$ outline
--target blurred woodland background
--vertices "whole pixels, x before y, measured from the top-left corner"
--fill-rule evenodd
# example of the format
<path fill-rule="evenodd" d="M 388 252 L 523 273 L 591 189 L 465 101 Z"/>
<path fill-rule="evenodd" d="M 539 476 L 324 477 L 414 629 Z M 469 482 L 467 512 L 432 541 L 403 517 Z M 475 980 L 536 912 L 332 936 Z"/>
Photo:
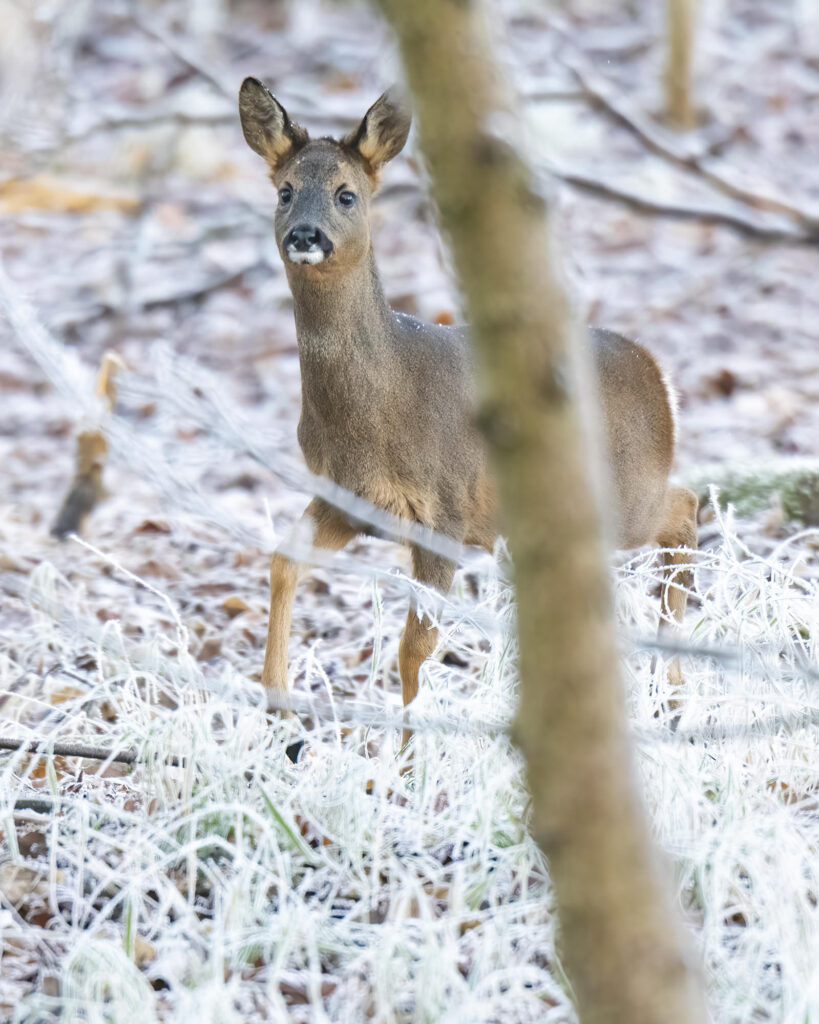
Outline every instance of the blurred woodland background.
<path fill-rule="evenodd" d="M 319 0 L 0 0 L 0 656 L 3 729 L 142 744 L 166 755 L 174 734 L 192 746 L 228 736 L 223 760 L 210 764 L 227 808 L 220 835 L 232 844 L 238 831 L 225 779 L 252 766 L 265 726 L 185 725 L 162 714 L 183 707 L 183 687 L 259 678 L 263 653 L 268 553 L 303 508 L 296 437 L 300 392 L 291 299 L 273 237 L 274 190 L 241 136 L 235 96 L 244 75 L 259 76 L 312 135 L 345 133 L 400 72 L 393 41 L 367 4 Z M 817 629 L 819 490 L 819 178 L 819 5 L 813 0 L 711 0 L 700 5 L 694 49 L 694 127 L 682 131 L 665 116 L 666 4 L 624 0 L 498 0 L 492 7 L 500 55 L 518 87 L 531 159 L 555 199 L 555 235 L 577 307 L 586 320 L 640 339 L 670 373 L 681 396 L 677 476 L 702 492 L 714 481 L 738 510 L 729 527 L 706 501 L 700 511 L 703 558 L 755 558 L 754 599 L 808 657 Z M 90 891 L 71 853 L 91 842 L 70 811 L 72 798 L 108 800 L 131 838 L 152 821 L 149 857 L 163 853 L 199 794 L 196 782 L 129 781 L 111 764 L 93 778 L 67 760 L 46 771 L 43 760 L 18 758 L 3 769 L 7 792 L 60 796 L 68 810 L 59 837 L 34 814 L 14 841 L 13 800 L 4 802 L 2 830 L 13 860 L 0 865 L 3 938 L 1 1012 L 20 1021 L 51 1019 L 74 993 L 90 999 L 92 971 L 131 979 L 117 996 L 99 983 L 100 1019 L 126 1020 L 137 998 L 159 1020 L 186 1011 L 208 1019 L 263 1020 L 271 1005 L 299 1020 L 572 1020 L 570 999 L 551 951 L 552 931 L 496 930 L 481 948 L 491 893 L 460 905 L 452 973 L 476 1001 L 431 981 L 426 1008 L 417 975 L 362 981 L 347 954 L 360 936 L 313 948 L 299 931 L 295 966 L 261 953 L 260 901 L 236 924 L 180 839 L 169 876 L 194 916 L 172 904 L 202 949 L 221 935 L 236 979 L 257 979 L 241 998 L 218 970 L 193 997 L 195 951 L 172 957 L 189 939 L 162 938 L 159 921 L 173 901 L 156 878 L 110 906 L 113 862 L 101 852 Z M 773 886 L 778 852 L 790 851 L 799 894 L 778 913 L 773 888 L 749 910 L 757 875 L 742 858 L 760 837 L 749 832 L 717 871 L 705 852 L 692 853 L 667 821 L 654 827 L 672 857 L 724 1021 L 819 1021 L 815 859 L 817 785 L 806 745 L 789 734 L 779 773 L 762 754 L 736 750 L 735 775 L 776 804 L 760 871 Z M 394 659 L 404 605 L 380 576 L 385 542 L 361 539 L 331 572 L 317 571 L 295 604 L 293 649 L 310 648 L 296 671 L 296 688 L 340 698 L 396 688 Z M 412 137 L 406 154 L 388 167 L 374 207 L 375 247 L 388 299 L 395 307 L 444 324 L 462 319 L 458 294 Z M 109 349 L 124 362 L 102 502 L 83 530 L 91 549 L 48 535 L 74 471 L 75 435 L 99 414 L 92 397 L 93 375 Z M 515 830 L 523 815 L 522 789 L 507 800 L 496 788 L 470 842 L 511 904 L 546 885 L 536 851 Z M 504 643 L 478 634 L 459 642 L 448 632 L 431 679 L 468 707 L 473 689 L 505 676 Z M 460 776 L 495 770 L 465 750 L 450 781 L 373 825 L 362 850 L 387 820 L 406 843 L 427 843 L 423 815 L 455 814 Z M 278 828 L 305 864 L 332 843 L 353 848 L 325 804 L 302 793 Z M 367 928 L 396 920 L 395 892 L 368 868 L 366 882 L 304 889 L 301 913 L 319 901 L 325 930 L 371 884 Z M 707 776 L 674 824 L 731 819 L 731 783 Z M 400 906 L 430 928 L 441 906 L 455 907 L 455 881 L 424 883 Z M 325 763 L 362 783 L 382 742 L 365 729 L 342 735 L 336 720 L 330 743 L 358 743 L 365 756 Z M 134 666 L 130 704 L 112 698 L 113 625 Z M 786 614 L 767 594 L 783 562 L 801 603 Z M 700 639 L 741 641 L 743 624 L 720 619 Z M 650 755 L 642 764 L 655 808 L 669 798 Z M 435 871 L 468 859 L 436 835 Z M 96 959 L 65 960 L 78 934 L 92 934 Z M 382 875 L 410 884 L 390 860 L 405 848 L 392 839 Z M 642 726 L 653 723 L 650 700 L 632 696 Z M 135 697 L 148 687 L 157 708 L 143 717 Z M 505 981 L 491 973 L 514 961 L 526 967 Z M 182 649 L 192 660 L 176 677 L 169 666 Z M 497 857 L 509 845 L 520 859 L 507 869 Z M 633 597 L 639 627 L 654 613 Z M 514 1015 L 500 999 L 520 986 Z M 370 975 L 385 951 L 372 939 Z M 483 694 L 481 708 L 498 715 L 497 699 Z M 728 609 L 741 591 L 727 587 L 720 595 Z M 733 724 L 757 722 L 744 705 Z M 714 692 L 731 692 L 713 669 Z M 371 810 L 350 802 L 359 824 Z M 387 783 L 375 808 L 386 816 Z"/>
<path fill-rule="evenodd" d="M 93 367 L 110 347 L 134 368 L 146 365 L 153 340 L 225 374 L 223 387 L 247 409 L 275 399 L 266 418 L 281 419 L 282 436 L 292 438 L 296 405 L 294 333 L 288 293 L 269 227 L 276 197 L 236 130 L 235 89 L 245 72 L 264 78 L 296 118 L 316 133 L 345 131 L 399 69 L 383 26 L 361 5 L 189 1 L 160 3 L 5 3 L 2 181 L 3 265 L 56 335 Z M 524 99 L 533 159 L 568 184 L 560 188 L 559 237 L 576 299 L 589 320 L 643 340 L 673 375 L 681 395 L 680 469 L 691 476 L 709 462 L 728 464 L 780 455 L 816 456 L 817 423 L 815 253 L 817 188 L 811 155 L 818 151 L 816 14 L 813 4 L 731 0 L 701 6 L 694 58 L 697 132 L 679 135 L 663 133 L 664 5 L 590 2 L 569 4 L 503 3 L 503 53 Z M 446 321 L 459 318 L 458 302 L 418 167 L 411 157 L 389 168 L 376 208 L 376 245 L 389 298 L 396 307 Z M 14 345 L 4 346 L 5 496 L 47 520 L 66 473 L 77 411 L 50 398 L 31 403 L 30 365 Z M 686 219 L 663 216 L 662 211 L 694 210 Z"/>

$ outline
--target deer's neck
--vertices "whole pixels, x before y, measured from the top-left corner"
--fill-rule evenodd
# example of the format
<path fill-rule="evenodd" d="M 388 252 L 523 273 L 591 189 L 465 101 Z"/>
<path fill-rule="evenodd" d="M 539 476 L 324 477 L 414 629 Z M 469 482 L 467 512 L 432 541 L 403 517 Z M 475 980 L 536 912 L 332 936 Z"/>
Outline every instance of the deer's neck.
<path fill-rule="evenodd" d="M 298 345 L 304 386 L 309 386 L 314 377 L 319 377 L 325 388 L 329 383 L 328 374 L 341 380 L 354 376 L 364 367 L 373 368 L 387 354 L 391 316 L 377 272 L 371 249 L 368 256 L 344 275 L 292 272 L 288 274 L 293 298 Z"/>

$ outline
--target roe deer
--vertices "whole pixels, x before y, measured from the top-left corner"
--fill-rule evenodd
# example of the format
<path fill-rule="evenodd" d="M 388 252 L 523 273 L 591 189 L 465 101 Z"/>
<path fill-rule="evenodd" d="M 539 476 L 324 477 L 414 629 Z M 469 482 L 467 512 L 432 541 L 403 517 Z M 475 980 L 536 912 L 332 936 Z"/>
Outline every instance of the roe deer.
<path fill-rule="evenodd" d="M 372 105 L 357 128 L 341 139 L 311 139 L 257 79 L 247 77 L 240 89 L 239 110 L 245 140 L 267 163 L 278 197 L 274 231 L 293 297 L 302 385 L 302 402 L 298 438 L 308 467 L 383 509 L 432 528 L 460 542 L 492 549 L 498 529 L 495 490 L 474 416 L 475 405 L 468 339 L 463 329 L 427 324 L 390 308 L 384 296 L 373 255 L 367 214 L 380 169 L 404 148 L 411 120 L 400 97 L 388 90 Z M 588 336 L 597 370 L 613 492 L 617 547 L 629 549 L 653 542 L 665 548 L 661 625 L 680 624 L 686 608 L 688 549 L 696 547 L 696 496 L 690 491 L 667 483 L 675 444 L 674 396 L 653 357 L 642 347 L 612 332 L 591 328 Z M 299 570 L 288 557 L 275 553 L 271 562 L 269 620 L 262 683 L 266 688 L 287 693 L 287 657 L 292 603 Z M 416 697 L 419 668 L 436 646 L 437 632 L 410 607 L 398 650 L 404 705 Z M 328 503 L 314 498 L 305 511 L 315 547 L 338 551 L 365 528 Z M 453 579 L 453 562 L 412 545 L 413 576 L 445 593 Z M 682 683 L 677 659 L 670 670 L 672 684 Z"/>

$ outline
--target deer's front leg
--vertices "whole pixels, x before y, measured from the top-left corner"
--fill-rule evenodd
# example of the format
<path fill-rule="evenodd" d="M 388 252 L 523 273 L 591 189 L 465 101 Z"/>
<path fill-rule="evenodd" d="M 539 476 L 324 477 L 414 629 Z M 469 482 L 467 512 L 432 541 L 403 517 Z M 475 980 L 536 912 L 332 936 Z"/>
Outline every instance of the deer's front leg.
<path fill-rule="evenodd" d="M 433 651 L 437 643 L 438 629 L 432 627 L 427 618 L 419 618 L 414 600 L 409 610 L 404 631 L 399 646 L 399 667 L 402 685 L 402 696 L 405 707 L 415 698 L 418 690 L 418 673 L 423 662 Z M 423 549 L 414 547 L 412 551 L 413 574 L 419 582 L 431 585 L 445 595 L 451 586 L 455 568 L 452 562 Z M 407 744 L 411 736 L 411 729 L 404 728 L 402 736 L 402 747 Z"/>
<path fill-rule="evenodd" d="M 298 563 L 281 553 L 277 552 L 272 556 L 270 572 L 270 599 L 267 638 L 262 676 L 262 684 L 268 692 L 272 703 L 282 700 L 288 691 L 287 664 L 293 600 L 297 582 L 309 569 L 309 563 Z M 341 549 L 358 533 L 340 512 L 320 499 L 312 499 L 294 532 L 302 543 L 312 543 L 313 547 L 333 551 Z"/>

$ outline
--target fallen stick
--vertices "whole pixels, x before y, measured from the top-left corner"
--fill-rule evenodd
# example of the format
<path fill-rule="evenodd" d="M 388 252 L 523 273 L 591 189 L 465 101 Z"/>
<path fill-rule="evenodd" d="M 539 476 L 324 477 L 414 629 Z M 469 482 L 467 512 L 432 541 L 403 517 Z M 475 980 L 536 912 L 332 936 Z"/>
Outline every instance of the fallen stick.
<path fill-rule="evenodd" d="M 79 533 L 91 511 L 107 495 L 102 480 L 108 449 L 108 445 L 103 431 L 96 427 L 83 430 L 77 435 L 75 461 L 75 474 L 51 530 L 53 536 L 62 539 L 73 533 Z M 110 351 L 105 353 L 97 377 L 95 390 L 98 396 L 104 398 L 109 412 L 113 410 L 116 399 L 115 374 L 125 366 L 119 356 Z"/>
<path fill-rule="evenodd" d="M 29 753 L 44 757 L 56 756 L 67 757 L 77 757 L 85 759 L 115 762 L 130 765 L 136 764 L 139 760 L 137 752 L 131 748 L 118 751 L 76 743 L 55 743 L 51 746 L 45 740 L 36 740 L 28 741 L 24 739 L 0 737 L 0 750 Z M 175 767 L 185 766 L 186 758 L 170 755 L 162 760 L 164 764 Z"/>

